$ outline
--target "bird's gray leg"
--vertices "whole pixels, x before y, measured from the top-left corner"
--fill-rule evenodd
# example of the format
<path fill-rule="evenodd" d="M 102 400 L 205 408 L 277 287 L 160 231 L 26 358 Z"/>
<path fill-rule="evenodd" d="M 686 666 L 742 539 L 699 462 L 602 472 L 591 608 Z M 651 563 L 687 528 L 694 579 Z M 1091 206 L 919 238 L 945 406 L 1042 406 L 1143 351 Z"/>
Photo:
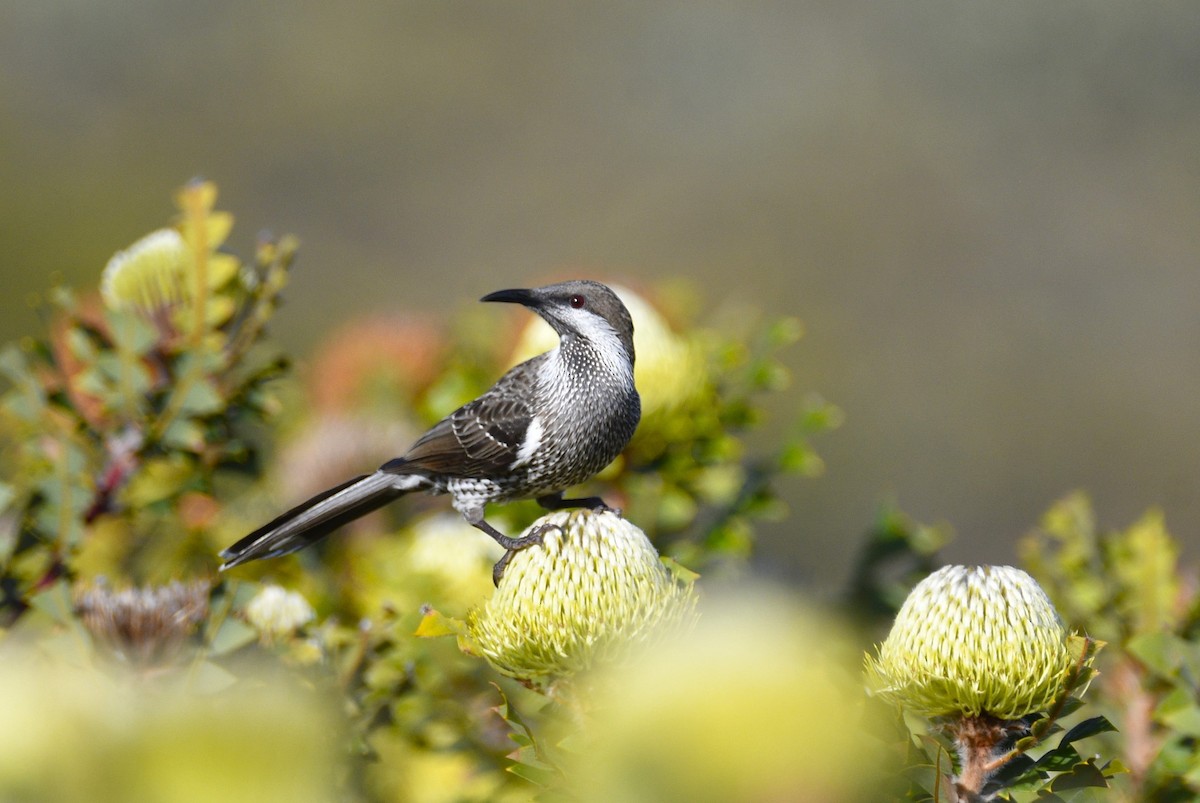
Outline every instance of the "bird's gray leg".
<path fill-rule="evenodd" d="M 493 579 L 494 585 L 498 585 L 509 562 L 516 552 L 530 546 L 543 544 L 543 535 L 551 529 L 561 529 L 557 524 L 543 524 L 526 535 L 521 537 L 513 537 L 505 535 L 486 522 L 483 517 L 483 511 L 481 507 L 480 509 L 465 512 L 464 516 L 470 524 L 491 537 L 507 551 L 493 567 Z"/>
<path fill-rule="evenodd" d="M 609 507 L 599 496 L 567 499 L 563 498 L 563 492 L 556 493 L 540 497 L 536 501 L 544 508 L 550 510 L 558 510 L 570 508 L 584 508 L 604 512 L 613 512 L 620 515 L 621 510 Z"/>

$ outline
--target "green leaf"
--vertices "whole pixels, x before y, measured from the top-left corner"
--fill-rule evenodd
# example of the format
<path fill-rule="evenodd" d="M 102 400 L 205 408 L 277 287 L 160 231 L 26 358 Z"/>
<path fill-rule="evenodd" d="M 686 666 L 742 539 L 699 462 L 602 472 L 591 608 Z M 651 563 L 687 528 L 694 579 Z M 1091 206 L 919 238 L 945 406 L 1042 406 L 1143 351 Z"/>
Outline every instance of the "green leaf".
<path fill-rule="evenodd" d="M 1161 721 L 1177 733 L 1195 738 L 1200 738 L 1200 708 L 1195 703 L 1169 713 L 1165 716 L 1160 717 Z"/>
<path fill-rule="evenodd" d="M 553 785 L 562 779 L 560 773 L 551 768 L 538 767 L 525 763 L 514 762 L 505 768 L 508 772 L 529 782 L 539 787 L 545 788 Z"/>
<path fill-rule="evenodd" d="M 74 619 L 74 604 L 68 583 L 64 580 L 59 580 L 45 590 L 38 593 L 30 598 L 29 603 L 31 607 L 47 616 L 52 621 L 62 624 L 71 623 Z"/>
<path fill-rule="evenodd" d="M 117 349 L 134 355 L 143 356 L 158 342 L 159 336 L 155 327 L 140 314 L 127 311 L 106 309 L 105 318 Z"/>
<path fill-rule="evenodd" d="M 258 636 L 257 632 L 253 627 L 231 616 L 223 621 L 220 628 L 213 638 L 210 644 L 210 654 L 215 655 L 224 655 L 235 651 L 256 640 Z"/>
<path fill-rule="evenodd" d="M 197 453 L 203 450 L 205 443 L 204 427 L 194 419 L 178 418 L 170 423 L 162 436 L 162 443 L 168 447 Z"/>
<path fill-rule="evenodd" d="M 1059 742 L 1060 748 L 1078 740 L 1102 733 L 1117 731 L 1116 727 L 1104 716 L 1096 716 L 1081 722 L 1072 727 L 1062 738 Z"/>
<path fill-rule="evenodd" d="M 67 348 L 71 355 L 84 364 L 89 364 L 95 361 L 97 353 L 94 342 L 86 333 L 75 325 L 67 331 L 66 340 Z"/>
<path fill-rule="evenodd" d="M 182 412 L 198 416 L 208 415 L 223 410 L 225 406 L 225 401 L 220 394 L 214 382 L 206 378 L 195 378 L 189 385 L 179 404 L 179 408 Z"/>
<path fill-rule="evenodd" d="M 1136 634 L 1127 641 L 1126 649 L 1148 668 L 1163 678 L 1171 678 L 1181 662 L 1182 648 L 1181 640 L 1173 634 L 1165 631 L 1153 631 Z"/>
<path fill-rule="evenodd" d="M 182 455 L 170 455 L 172 456 L 151 459 L 144 463 L 139 471 L 131 478 L 122 495 L 126 504 L 134 508 L 142 508 L 177 495 L 187 487 L 193 476 L 192 462 Z"/>
<path fill-rule="evenodd" d="M 1098 787 L 1103 788 L 1109 785 L 1103 772 L 1090 760 L 1076 765 L 1069 772 L 1059 776 L 1051 783 L 1051 788 L 1056 792 L 1087 787 Z"/>
<path fill-rule="evenodd" d="M 1041 769 L 1052 772 L 1064 772 L 1082 760 L 1080 754 L 1070 744 L 1065 744 L 1041 756 L 1034 764 Z"/>
<path fill-rule="evenodd" d="M 433 638 L 447 636 L 467 637 L 467 631 L 466 622 L 445 615 L 432 608 L 425 608 L 422 618 L 417 628 L 414 632 L 415 636 L 423 638 Z"/>

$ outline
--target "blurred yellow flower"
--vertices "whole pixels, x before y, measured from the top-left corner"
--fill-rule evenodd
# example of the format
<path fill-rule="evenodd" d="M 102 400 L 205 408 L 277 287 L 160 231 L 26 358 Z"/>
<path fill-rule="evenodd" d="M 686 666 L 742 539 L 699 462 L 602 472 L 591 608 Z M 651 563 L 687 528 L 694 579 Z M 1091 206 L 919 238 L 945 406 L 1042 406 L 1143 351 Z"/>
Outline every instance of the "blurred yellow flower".
<path fill-rule="evenodd" d="M 5 724 L 0 730 L 0 800 L 34 801 L 205 803 L 215 800 L 266 803 L 319 803 L 339 799 L 335 763 L 339 752 L 330 740 L 338 728 L 332 705 L 311 692 L 273 679 L 251 680 L 218 694 L 191 694 L 179 688 L 127 683 L 125 678 L 49 664 L 8 651 L 0 675 L 0 706 Z"/>
<path fill-rule="evenodd" d="M 705 597 L 695 629 L 646 648 L 635 660 L 602 673 L 587 730 L 574 746 L 574 766 L 567 768 L 573 792 L 583 803 L 685 801 L 701 803 L 792 801 L 818 803 L 877 799 L 869 794 L 876 762 L 859 720 L 854 667 L 842 633 L 825 617 L 804 609 L 786 594 L 745 587 L 719 597 Z"/>
<path fill-rule="evenodd" d="M 187 275 L 194 259 L 181 234 L 176 229 L 164 228 L 144 236 L 126 249 L 118 252 L 110 258 L 103 272 L 101 282 L 101 296 L 110 309 L 134 309 L 149 314 L 168 309 L 188 297 L 190 290 Z"/>

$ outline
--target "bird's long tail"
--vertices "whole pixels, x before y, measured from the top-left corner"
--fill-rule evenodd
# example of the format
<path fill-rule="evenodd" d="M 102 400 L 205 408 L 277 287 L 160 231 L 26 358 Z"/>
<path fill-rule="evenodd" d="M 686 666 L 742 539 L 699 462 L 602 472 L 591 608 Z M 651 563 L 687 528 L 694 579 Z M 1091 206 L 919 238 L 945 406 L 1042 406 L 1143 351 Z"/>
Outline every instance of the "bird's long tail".
<path fill-rule="evenodd" d="M 362 475 L 321 493 L 281 515 L 243 538 L 220 553 L 225 560 L 220 568 L 224 570 L 249 561 L 280 556 L 294 552 L 311 545 L 343 525 L 379 508 L 417 487 L 418 478 L 377 470 L 374 474 Z"/>

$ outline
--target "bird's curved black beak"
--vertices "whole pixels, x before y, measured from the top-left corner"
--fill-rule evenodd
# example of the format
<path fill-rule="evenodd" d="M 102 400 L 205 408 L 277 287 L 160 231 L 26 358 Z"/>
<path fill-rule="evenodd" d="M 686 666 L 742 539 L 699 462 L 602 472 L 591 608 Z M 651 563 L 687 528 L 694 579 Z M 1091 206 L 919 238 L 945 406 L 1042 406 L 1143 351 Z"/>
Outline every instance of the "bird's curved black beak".
<path fill-rule="evenodd" d="M 495 302 L 516 303 L 528 306 L 535 306 L 537 303 L 537 298 L 533 291 L 526 289 L 507 289 L 491 293 L 481 298 L 481 302 Z"/>

